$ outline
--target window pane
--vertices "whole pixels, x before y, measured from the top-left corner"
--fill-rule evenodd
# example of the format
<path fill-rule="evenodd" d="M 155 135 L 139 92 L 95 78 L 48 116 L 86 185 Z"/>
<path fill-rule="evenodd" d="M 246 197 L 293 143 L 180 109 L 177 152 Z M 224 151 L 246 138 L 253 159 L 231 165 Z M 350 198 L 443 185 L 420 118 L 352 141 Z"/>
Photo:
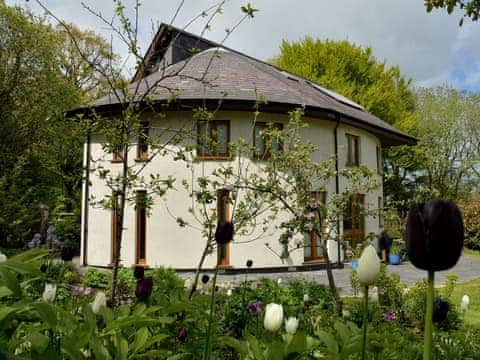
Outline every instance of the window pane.
<path fill-rule="evenodd" d="M 264 127 L 260 125 L 256 124 L 254 129 L 255 143 L 255 154 L 256 156 L 260 156 L 264 155 L 265 149 L 265 143 L 263 135 L 263 131 Z"/>
<path fill-rule="evenodd" d="M 209 127 L 207 122 L 199 122 L 198 125 L 198 149 L 201 154 L 205 154 L 209 153 L 207 145 L 209 141 L 208 127 Z"/>
<path fill-rule="evenodd" d="M 312 256 L 311 241 L 311 234 L 309 233 L 304 233 L 304 256 L 305 258 L 310 257 Z"/>
<path fill-rule="evenodd" d="M 217 124 L 216 127 L 216 132 L 215 136 L 211 136 L 215 138 L 216 142 L 216 153 L 219 154 L 227 154 L 228 152 L 228 125 L 226 124 Z"/>

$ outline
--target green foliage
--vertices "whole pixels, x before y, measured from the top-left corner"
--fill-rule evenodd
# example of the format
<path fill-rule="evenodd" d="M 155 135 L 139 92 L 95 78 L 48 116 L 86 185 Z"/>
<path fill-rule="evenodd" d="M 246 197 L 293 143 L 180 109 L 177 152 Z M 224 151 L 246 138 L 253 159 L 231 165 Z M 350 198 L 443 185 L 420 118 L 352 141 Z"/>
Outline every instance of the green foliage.
<path fill-rule="evenodd" d="M 399 275 L 395 273 L 387 274 L 387 265 L 381 264 L 381 269 L 378 280 L 375 284 L 378 289 L 378 299 L 380 305 L 385 309 L 397 311 L 401 308 L 402 304 L 402 297 L 404 292 L 406 288 L 406 285 L 400 281 Z"/>
<path fill-rule="evenodd" d="M 431 12 L 435 8 L 441 8 L 446 10 L 449 15 L 457 8 L 462 12 L 462 16 L 459 22 L 459 25 L 462 26 L 465 18 L 469 18 L 473 21 L 478 21 L 480 14 L 480 5 L 478 1 L 472 0 L 426 0 L 424 1 L 427 12 Z"/>
<path fill-rule="evenodd" d="M 184 281 L 178 277 L 173 269 L 161 267 L 155 269 L 148 273 L 148 276 L 152 276 L 154 282 L 154 286 L 151 298 L 152 304 L 164 305 L 164 306 L 172 304 L 185 298 L 185 294 Z"/>
<path fill-rule="evenodd" d="M 108 286 L 109 282 L 109 273 L 105 271 L 98 270 L 93 268 L 88 268 L 84 274 L 84 278 L 83 282 L 84 286 L 88 287 L 101 288 L 105 288 Z"/>
<path fill-rule="evenodd" d="M 480 197 L 476 195 L 472 195 L 466 200 L 459 200 L 458 205 L 461 210 L 463 218 L 464 223 L 465 237 L 465 242 L 464 244 L 466 248 L 474 250 L 480 250 Z"/>

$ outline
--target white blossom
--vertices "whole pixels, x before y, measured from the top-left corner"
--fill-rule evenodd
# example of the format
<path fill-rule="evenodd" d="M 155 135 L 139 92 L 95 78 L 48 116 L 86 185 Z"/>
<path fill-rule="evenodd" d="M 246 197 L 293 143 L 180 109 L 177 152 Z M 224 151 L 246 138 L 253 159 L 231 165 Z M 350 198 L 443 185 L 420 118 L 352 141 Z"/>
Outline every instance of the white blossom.
<path fill-rule="evenodd" d="M 226 294 L 228 294 L 226 295 L 230 297 L 232 294 L 232 289 L 228 289 Z"/>
<path fill-rule="evenodd" d="M 103 306 L 106 306 L 106 296 L 104 292 L 102 291 L 98 291 L 92 303 L 91 302 L 92 311 L 96 314 L 98 314 L 100 310 Z"/>
<path fill-rule="evenodd" d="M 363 251 L 358 261 L 358 265 L 357 272 L 359 281 L 361 285 L 366 286 L 372 285 L 377 279 L 379 275 L 380 271 L 380 259 L 379 259 L 375 249 L 372 245 L 368 245 Z"/>
<path fill-rule="evenodd" d="M 310 298 L 308 294 L 306 292 L 303 297 L 303 301 L 305 302 L 309 302 L 310 300 Z"/>
<path fill-rule="evenodd" d="M 281 285 L 282 281 L 282 278 L 281 277 L 277 279 L 277 284 L 280 285 Z"/>
<path fill-rule="evenodd" d="M 461 302 L 461 306 L 460 306 L 462 311 L 466 311 L 468 308 L 470 300 L 469 296 L 465 294 L 466 295 L 463 295 Z"/>
<path fill-rule="evenodd" d="M 6 261 L 7 260 L 7 256 L 4 254 L 0 252 L 0 262 Z"/>
<path fill-rule="evenodd" d="M 299 320 L 295 317 L 289 317 L 289 318 L 285 320 L 285 328 L 286 332 L 291 334 L 295 334 L 299 323 Z"/>
<path fill-rule="evenodd" d="M 371 301 L 374 302 L 378 302 L 378 297 L 379 299 L 378 293 L 378 289 L 377 287 L 373 287 L 371 290 L 370 297 Z"/>
<path fill-rule="evenodd" d="M 283 309 L 282 305 L 273 303 L 269 303 L 271 304 L 267 304 L 265 312 L 264 322 L 264 326 L 266 330 L 273 331 L 277 331 L 280 327 L 282 325 L 283 319 Z"/>
<path fill-rule="evenodd" d="M 55 284 L 46 283 L 45 286 L 44 293 L 43 291 L 42 297 L 45 302 L 52 302 L 55 300 L 57 287 Z"/>

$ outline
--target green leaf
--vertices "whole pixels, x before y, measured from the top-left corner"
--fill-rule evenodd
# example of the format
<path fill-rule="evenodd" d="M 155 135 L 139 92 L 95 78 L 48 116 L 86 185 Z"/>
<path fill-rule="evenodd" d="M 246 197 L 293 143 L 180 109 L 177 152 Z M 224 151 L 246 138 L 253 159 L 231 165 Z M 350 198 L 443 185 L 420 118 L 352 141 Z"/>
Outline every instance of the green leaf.
<path fill-rule="evenodd" d="M 144 348 L 148 349 L 149 347 L 170 337 L 172 335 L 166 334 L 158 334 L 152 337 L 145 343 Z"/>
<path fill-rule="evenodd" d="M 182 354 L 177 354 L 170 357 L 166 360 L 193 360 L 193 355 L 190 353 L 184 353 Z"/>
<path fill-rule="evenodd" d="M 8 316 L 16 312 L 18 309 L 12 307 L 8 307 L 3 305 L 0 308 L 0 322 L 2 321 Z"/>
<path fill-rule="evenodd" d="M 339 350 L 339 347 L 337 342 L 333 335 L 322 330 L 318 330 L 316 334 L 321 342 L 325 345 L 329 353 L 334 354 L 338 354 Z"/>
<path fill-rule="evenodd" d="M 243 356 L 246 356 L 248 353 L 248 347 L 246 343 L 232 337 L 227 336 L 223 336 L 225 337 L 222 337 L 218 340 L 219 344 L 230 347 Z"/>
<path fill-rule="evenodd" d="M 307 338 L 305 333 L 301 332 L 297 332 L 291 341 L 287 348 L 287 354 L 294 353 L 296 353 L 301 354 L 305 352 L 307 348 Z"/>
<path fill-rule="evenodd" d="M 13 259 L 9 259 L 9 260 L 1 262 L 0 263 L 0 269 L 5 268 L 6 268 L 16 273 L 18 273 L 24 275 L 37 276 L 41 276 L 42 274 L 40 270 L 35 266 L 30 264 L 20 262 Z"/>
<path fill-rule="evenodd" d="M 19 297 L 21 296 L 21 289 L 17 278 L 17 274 L 14 273 L 6 268 L 1 268 L 0 266 L 0 275 L 3 282 L 6 287 L 12 292 L 14 296 Z"/>
<path fill-rule="evenodd" d="M 8 287 L 4 286 L 0 286 L 0 298 L 7 297 L 7 296 L 11 296 L 13 293 Z"/>
<path fill-rule="evenodd" d="M 39 315 L 42 320 L 51 328 L 56 328 L 58 322 L 57 319 L 57 312 L 54 306 L 48 303 L 42 302 L 36 302 L 38 303 L 33 303 L 33 306 Z"/>
<path fill-rule="evenodd" d="M 110 355 L 104 345 L 99 342 L 96 338 L 92 338 L 91 345 L 91 347 L 94 353 L 95 357 L 95 359 L 100 360 L 106 360 L 110 359 Z"/>
<path fill-rule="evenodd" d="M 138 330 L 137 330 L 134 341 L 131 345 L 130 348 L 131 352 L 136 353 L 144 346 L 150 334 L 147 328 L 145 327 L 144 327 Z"/>
<path fill-rule="evenodd" d="M 253 336 L 252 335 L 248 335 L 247 337 L 247 341 L 249 349 L 253 355 L 254 357 L 254 359 L 258 360 L 265 359 L 265 358 L 259 344 L 257 339 Z"/>
<path fill-rule="evenodd" d="M 33 350 L 41 354 L 45 351 L 48 346 L 50 341 L 49 337 L 42 334 L 36 331 L 32 331 L 27 334 L 27 340 L 30 341 Z"/>

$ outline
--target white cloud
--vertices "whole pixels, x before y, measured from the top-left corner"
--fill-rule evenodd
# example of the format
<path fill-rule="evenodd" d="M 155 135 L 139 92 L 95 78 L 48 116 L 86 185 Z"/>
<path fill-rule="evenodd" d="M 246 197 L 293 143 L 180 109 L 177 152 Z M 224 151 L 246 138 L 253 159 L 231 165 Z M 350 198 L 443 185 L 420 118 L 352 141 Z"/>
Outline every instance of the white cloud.
<path fill-rule="evenodd" d="M 448 82 L 459 88 L 480 89 L 479 63 L 480 55 L 480 23 L 467 23 L 462 27 L 458 26 L 459 14 L 447 15 L 445 11 L 426 13 L 422 0 L 338 0 L 334 1 L 316 0 L 293 1 L 289 0 L 250 0 L 252 6 L 260 9 L 254 19 L 245 21 L 227 40 L 226 45 L 264 60 L 276 55 L 282 39 L 294 41 L 306 35 L 325 39 L 348 40 L 362 46 L 371 46 L 377 59 L 392 65 L 399 65 L 403 74 L 414 79 L 417 85 L 426 84 L 433 85 Z M 153 36 L 152 25 L 161 22 L 170 22 L 180 0 L 144 0 L 141 7 L 140 30 L 141 45 L 145 50 Z M 44 0 L 45 4 L 59 16 L 84 28 L 92 28 L 108 38 L 112 36 L 107 27 L 85 11 L 77 0 Z M 240 7 L 247 0 L 230 0 L 224 7 L 224 13 L 212 22 L 212 30 L 205 33 L 206 37 L 219 42 L 224 37 L 226 28 L 231 28 L 241 17 Z M 173 24 L 181 28 L 205 8 L 217 2 L 212 0 L 185 0 L 183 8 Z M 89 0 L 90 5 L 110 19 L 113 2 Z M 186 29 L 199 34 L 207 18 L 201 18 Z M 25 6 L 26 2 L 18 0 L 7 0 L 8 4 L 16 3 Z M 120 42 L 113 43 L 123 55 L 127 51 L 120 48 Z M 133 0 L 126 0 L 126 6 L 131 8 Z M 38 10 L 33 0 L 27 5 Z"/>

